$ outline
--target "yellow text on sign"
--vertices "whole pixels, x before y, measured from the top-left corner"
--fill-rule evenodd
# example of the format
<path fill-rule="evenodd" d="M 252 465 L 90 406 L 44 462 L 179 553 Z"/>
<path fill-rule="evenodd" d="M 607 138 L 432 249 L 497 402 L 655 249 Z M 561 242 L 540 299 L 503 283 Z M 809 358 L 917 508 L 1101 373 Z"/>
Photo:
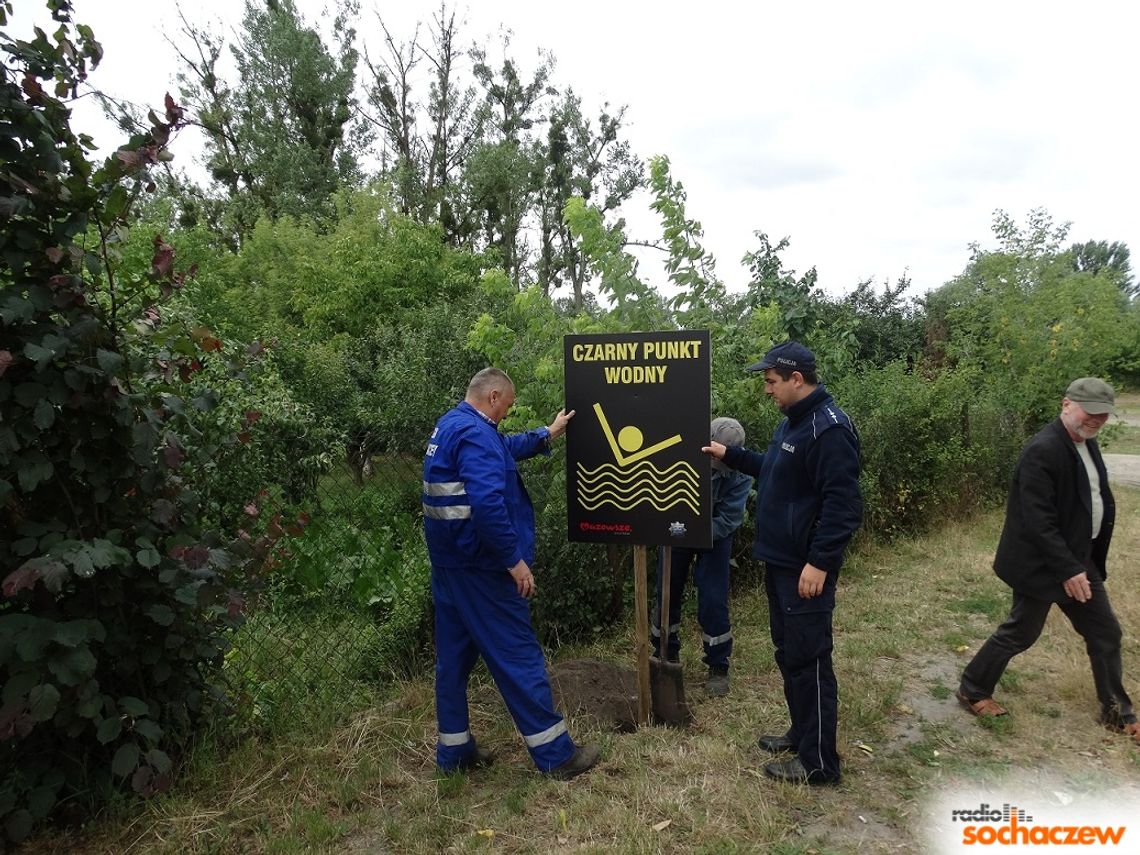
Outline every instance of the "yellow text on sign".
<path fill-rule="evenodd" d="M 606 382 L 612 384 L 649 383 L 657 383 L 664 382 L 667 366 L 607 366 L 603 367 Z"/>
<path fill-rule="evenodd" d="M 700 357 L 701 340 L 670 340 L 631 342 L 578 343 L 571 348 L 571 359 L 575 362 L 628 362 L 637 359 L 640 351 L 640 357 L 643 361 L 689 359 L 696 359 Z"/>

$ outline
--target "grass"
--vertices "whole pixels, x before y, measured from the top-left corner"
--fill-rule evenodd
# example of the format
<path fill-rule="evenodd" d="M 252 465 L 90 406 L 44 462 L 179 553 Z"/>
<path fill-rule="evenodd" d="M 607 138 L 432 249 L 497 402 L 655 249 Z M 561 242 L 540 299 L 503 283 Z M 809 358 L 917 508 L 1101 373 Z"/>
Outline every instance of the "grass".
<path fill-rule="evenodd" d="M 805 791 L 766 781 L 754 740 L 760 732 L 778 732 L 786 723 L 779 678 L 773 663 L 764 598 L 755 584 L 733 593 L 735 648 L 732 693 L 712 702 L 700 692 L 699 632 L 691 616 L 685 617 L 683 661 L 697 722 L 686 732 L 649 727 L 628 735 L 592 730 L 586 720 L 570 721 L 575 737 L 601 742 L 604 758 L 598 769 L 570 783 L 551 782 L 534 773 L 514 727 L 485 676 L 472 686 L 472 729 L 499 754 L 495 766 L 469 775 L 439 775 L 435 770 L 432 674 L 400 683 L 340 727 L 320 726 L 272 743 L 205 744 L 191 757 L 174 791 L 141 806 L 123 805 L 80 830 L 42 835 L 31 843 L 35 852 L 122 853 L 466 852 L 781 853 L 792 855 L 927 851 L 921 819 L 931 800 L 961 785 L 1004 781 L 1012 768 L 1030 772 L 1036 781 L 1061 781 L 1067 790 L 1111 792 L 1120 782 L 1140 779 L 1140 747 L 1095 725 L 1096 702 L 1082 642 L 1055 609 L 1038 644 L 1015 661 L 996 694 L 1012 715 L 994 721 L 973 720 L 952 697 L 961 668 L 1004 615 L 1009 593 L 989 568 L 1002 517 L 996 512 L 956 522 L 929 536 L 867 550 L 852 558 L 840 582 L 835 661 L 841 690 L 840 742 L 845 778 L 840 788 Z M 1140 590 L 1128 576 L 1140 551 L 1140 490 L 1121 488 L 1108 587 L 1125 633 L 1125 681 L 1140 697 Z M 620 626 L 607 642 L 572 652 L 632 664 L 632 631 Z"/>
<path fill-rule="evenodd" d="M 1117 395 L 1116 407 L 1118 418 L 1111 420 L 1103 432 L 1104 436 L 1101 444 L 1104 451 L 1116 454 L 1140 454 L 1140 392 L 1128 392 Z"/>

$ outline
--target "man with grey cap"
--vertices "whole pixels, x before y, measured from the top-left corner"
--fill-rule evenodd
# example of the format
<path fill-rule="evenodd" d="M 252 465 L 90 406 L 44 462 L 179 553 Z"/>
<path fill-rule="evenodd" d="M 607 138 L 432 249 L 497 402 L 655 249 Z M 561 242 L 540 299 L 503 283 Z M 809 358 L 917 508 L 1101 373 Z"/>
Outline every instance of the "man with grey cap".
<path fill-rule="evenodd" d="M 860 443 L 854 424 L 818 380 L 814 353 L 797 341 L 788 341 L 771 348 L 761 361 L 746 369 L 764 374 L 764 391 L 785 414 L 764 454 L 715 441 L 703 450 L 730 467 L 757 477 L 756 530 L 752 556 L 765 562 L 764 579 L 769 608 L 770 629 L 791 723 L 785 734 L 760 736 L 759 747 L 773 754 L 794 753 L 786 760 L 774 760 L 763 767 L 766 776 L 794 784 L 836 784 L 841 780 L 840 759 L 837 747 L 838 688 L 832 662 L 833 625 L 837 580 L 847 546 L 862 520 L 863 504 L 859 485 Z"/>
<path fill-rule="evenodd" d="M 1035 435 L 1020 455 L 1009 494 L 1005 521 L 994 562 L 995 573 L 1012 588 L 1012 606 L 1008 618 L 992 634 L 964 670 L 957 693 L 958 700 L 974 715 L 985 717 L 1005 716 L 1008 712 L 991 698 L 994 689 L 1010 660 L 1036 643 L 1053 603 L 1057 603 L 1086 645 L 1100 707 L 1099 722 L 1140 741 L 1140 730 L 1131 701 L 1123 685 L 1121 650 L 1122 632 L 1105 589 L 1106 559 L 1114 525 L 1115 507 L 1105 466 L 1095 438 L 1114 409 L 1113 387 L 1099 378 L 1087 377 L 1072 381 L 1062 401 L 1060 416 Z"/>
<path fill-rule="evenodd" d="M 679 661 L 680 640 L 679 635 L 681 604 L 690 567 L 694 561 L 693 576 L 697 591 L 698 621 L 701 628 L 705 663 L 708 667 L 707 694 L 714 697 L 724 696 L 729 690 L 729 665 L 733 644 L 729 607 L 730 561 L 733 535 L 743 522 L 746 502 L 752 487 L 753 477 L 729 468 L 721 461 L 713 459 L 711 480 L 713 541 L 711 549 L 672 548 L 671 572 L 668 659 Z M 745 430 L 737 420 L 729 417 L 718 417 L 711 422 L 711 439 L 726 445 L 743 445 Z M 656 602 L 651 633 L 660 640 L 660 598 Z M 658 591 L 662 583 L 663 560 L 658 558 Z"/>

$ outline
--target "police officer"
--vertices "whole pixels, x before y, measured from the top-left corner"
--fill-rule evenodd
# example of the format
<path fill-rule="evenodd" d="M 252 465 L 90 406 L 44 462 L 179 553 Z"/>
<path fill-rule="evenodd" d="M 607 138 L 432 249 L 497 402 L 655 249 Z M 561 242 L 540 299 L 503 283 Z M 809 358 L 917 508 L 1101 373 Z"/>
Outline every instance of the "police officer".
<path fill-rule="evenodd" d="M 799 342 L 789 341 L 771 348 L 761 361 L 746 370 L 764 373 L 765 394 L 774 400 L 785 416 L 764 454 L 715 442 L 702 449 L 729 466 L 757 477 L 756 530 L 753 555 L 765 562 L 765 582 L 776 661 L 782 675 L 791 725 L 783 736 L 760 736 L 758 745 L 771 753 L 796 752 L 790 760 L 770 762 L 764 768 L 765 774 L 780 781 L 829 785 L 840 781 L 840 764 L 837 749 L 837 684 L 832 665 L 832 623 L 837 579 L 847 545 L 862 520 L 863 503 L 859 486 L 860 442 L 853 424 L 818 381 L 814 354 Z"/>
<path fill-rule="evenodd" d="M 543 653 L 531 625 L 528 600 L 537 590 L 531 568 L 534 560 L 535 524 L 533 507 L 515 462 L 549 452 L 549 440 L 561 436 L 574 412 L 560 411 L 551 425 L 509 436 L 498 433 L 498 425 L 515 402 L 515 385 L 502 370 L 487 367 L 471 379 L 464 400 L 438 420 L 426 450 L 423 469 L 424 528 L 432 569 L 431 583 L 435 611 L 437 746 L 437 765 L 444 770 L 466 770 L 492 763 L 492 752 L 479 746 L 470 732 L 467 698 L 468 679 L 478 656 L 482 656 L 538 769 L 554 778 L 569 779 L 591 768 L 599 760 L 597 746 L 576 747 L 554 705 Z"/>

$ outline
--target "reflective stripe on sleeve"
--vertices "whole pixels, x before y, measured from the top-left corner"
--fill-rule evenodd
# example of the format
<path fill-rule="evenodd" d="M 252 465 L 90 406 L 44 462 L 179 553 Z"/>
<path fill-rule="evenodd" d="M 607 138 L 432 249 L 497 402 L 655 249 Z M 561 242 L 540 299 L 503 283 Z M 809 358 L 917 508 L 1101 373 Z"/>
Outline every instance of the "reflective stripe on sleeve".
<path fill-rule="evenodd" d="M 423 493 L 428 496 L 435 497 L 449 497 L 453 496 L 466 495 L 466 487 L 465 482 L 437 482 L 435 483 L 423 481 Z"/>
<path fill-rule="evenodd" d="M 544 731 L 530 736 L 524 736 L 525 743 L 530 748 L 535 748 L 550 743 L 568 731 L 564 720 L 560 720 L 558 723 Z"/>
<path fill-rule="evenodd" d="M 470 505 L 457 505 L 440 507 L 423 504 L 423 511 L 426 518 L 441 520 L 446 520 L 467 519 L 471 517 L 471 509 Z"/>
<path fill-rule="evenodd" d="M 460 746 L 465 744 L 472 738 L 469 729 L 459 733 L 438 733 L 438 741 L 440 745 L 451 747 Z"/>

